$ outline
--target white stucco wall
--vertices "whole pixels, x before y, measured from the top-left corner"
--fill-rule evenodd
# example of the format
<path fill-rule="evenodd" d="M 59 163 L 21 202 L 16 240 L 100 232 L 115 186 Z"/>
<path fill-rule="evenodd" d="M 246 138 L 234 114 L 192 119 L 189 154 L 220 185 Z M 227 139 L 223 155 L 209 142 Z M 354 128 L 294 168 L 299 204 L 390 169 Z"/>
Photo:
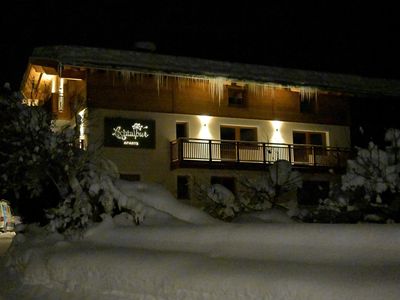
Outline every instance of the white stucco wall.
<path fill-rule="evenodd" d="M 121 148 L 102 147 L 101 150 L 106 157 L 112 160 L 123 174 L 140 174 L 141 180 L 158 182 L 168 187 L 173 193 L 176 189 L 176 174 L 193 174 L 197 172 L 203 174 L 205 170 L 199 172 L 195 170 L 183 170 L 170 171 L 170 142 L 176 138 L 176 122 L 188 122 L 189 137 L 220 140 L 220 125 L 227 125 L 257 127 L 259 142 L 276 142 L 293 144 L 293 131 L 306 131 L 325 132 L 327 137 L 327 146 L 340 147 L 350 147 L 350 129 L 346 126 L 311 124 L 287 122 L 276 123 L 276 121 L 243 119 L 188 115 L 145 112 L 98 109 L 91 109 L 88 113 L 89 129 L 89 145 L 99 145 L 103 144 L 104 122 L 104 117 L 116 117 L 149 120 L 156 120 L 156 149 L 143 149 Z"/>

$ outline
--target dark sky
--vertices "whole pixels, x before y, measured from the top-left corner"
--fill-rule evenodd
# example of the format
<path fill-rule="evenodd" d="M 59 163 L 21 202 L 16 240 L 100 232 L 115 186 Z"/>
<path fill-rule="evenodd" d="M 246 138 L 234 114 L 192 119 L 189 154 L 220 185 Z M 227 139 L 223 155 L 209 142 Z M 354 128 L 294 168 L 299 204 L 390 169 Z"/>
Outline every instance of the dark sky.
<path fill-rule="evenodd" d="M 397 9 L 375 3 L 369 7 L 362 1 L 350 1 L 345 5 L 330 4 L 338 1 L 318 1 L 323 3 L 294 4 L 283 1 L 262 1 L 265 5 L 259 6 L 260 2 L 220 5 L 195 1 L 185 1 L 181 3 L 166 1 L 159 3 L 151 1 L 23 1 L 14 0 L 2 5 L 0 24 L 2 31 L 0 39 L 1 62 L 2 68 L 1 81 L 19 82 L 22 70 L 35 46 L 66 44 L 125 49 L 133 49 L 136 41 L 151 41 L 155 43 L 159 53 L 201 57 L 213 59 L 333 72 L 348 73 L 378 77 L 400 78 L 399 61 L 400 48 L 397 44 L 398 40 L 399 20 Z"/>
<path fill-rule="evenodd" d="M 159 3 L 155 1 L 38 1 L 10 1 L 2 1 L 0 16 L 0 60 L 1 65 L 0 84 L 10 80 L 14 89 L 18 89 L 22 74 L 34 47 L 38 46 L 62 44 L 89 46 L 122 49 L 133 49 L 136 41 L 151 41 L 156 44 L 158 53 L 199 57 L 220 60 L 341 73 L 346 73 L 365 76 L 400 79 L 400 52 L 399 39 L 400 19 L 397 8 L 382 1 L 369 4 L 364 1 L 348 1 L 344 6 L 335 1 L 277 1 L 231 2 L 225 5 L 198 1 L 163 1 Z M 393 101 L 386 105 L 388 112 L 397 109 Z M 375 111 L 374 103 L 365 110 Z M 381 119 L 386 119 L 385 112 L 381 112 Z M 374 120 L 367 119 L 367 123 L 374 124 Z M 290 2 L 301 2 L 296 5 Z"/>

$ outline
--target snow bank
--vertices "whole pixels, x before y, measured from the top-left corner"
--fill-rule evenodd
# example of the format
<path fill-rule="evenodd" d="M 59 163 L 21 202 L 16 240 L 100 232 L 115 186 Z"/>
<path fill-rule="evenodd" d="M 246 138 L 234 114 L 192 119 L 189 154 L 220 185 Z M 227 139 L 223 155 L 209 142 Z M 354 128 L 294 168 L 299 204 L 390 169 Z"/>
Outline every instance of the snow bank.
<path fill-rule="evenodd" d="M 329 225 L 305 226 L 297 224 L 239 224 L 195 226 L 191 225 L 119 227 L 112 219 L 106 219 L 99 227 L 93 228 L 84 240 L 68 241 L 61 239 L 59 235 L 46 235 L 40 232 L 26 235 L 18 234 L 8 261 L 13 262 L 16 278 L 1 274 L 0 293 L 5 299 L 180 299 L 253 299 L 340 300 L 344 299 L 383 300 L 399 299 L 400 291 L 399 244 L 399 226 Z"/>
<path fill-rule="evenodd" d="M 201 226 L 171 226 L 163 227 L 157 226 L 117 227 L 103 224 L 88 231 L 85 240 L 104 245 L 111 245 L 115 247 L 142 248 L 157 250 L 179 251 L 204 254 L 214 257 L 247 258 L 262 260 L 310 263 L 339 264 L 379 265 L 400 264 L 400 227 L 396 225 L 384 225 L 362 224 L 355 225 L 331 224 L 228 224 Z"/>
<path fill-rule="evenodd" d="M 0 259 L 0 299 L 91 299 L 95 300 L 110 299 L 230 299 L 253 299 L 340 300 L 344 299 L 383 300 L 400 299 L 400 224 L 359 224 L 355 225 L 331 224 L 265 223 L 228 224 L 217 221 L 195 208 L 181 204 L 159 185 L 142 183 L 118 182 L 126 206 L 142 204 L 146 211 L 147 224 L 159 224 L 134 226 L 131 214 L 123 213 L 113 218 L 105 216 L 103 221 L 87 230 L 83 236 L 68 239 L 58 234 L 49 234 L 42 228 L 27 226 L 23 232 L 16 235 L 6 257 Z M 276 219 L 275 211 L 256 216 L 265 221 Z"/>
<path fill-rule="evenodd" d="M 302 300 L 339 300 L 348 299 L 379 300 L 397 300 L 400 294 L 399 280 L 400 274 L 398 268 L 366 267 L 355 268 L 351 266 L 336 267 L 332 266 L 292 264 L 277 262 L 254 261 L 245 259 L 231 260 L 223 258 L 214 258 L 188 253 L 151 251 L 147 250 L 105 247 L 99 247 L 89 244 L 65 245 L 43 254 L 35 262 L 26 269 L 24 284 L 15 290 L 12 299 L 100 299 L 181 299 L 194 300 L 198 299 L 233 300 L 239 299 L 254 300 L 264 299 L 269 300 L 291 299 Z"/>
<path fill-rule="evenodd" d="M 233 220 L 234 223 L 296 223 L 296 221 L 291 218 L 286 211 L 280 209 L 270 208 L 272 209 L 267 209 L 263 211 L 259 211 L 243 213 Z"/>
<path fill-rule="evenodd" d="M 144 224 L 151 224 L 160 222 L 159 218 L 168 220 L 170 215 L 171 216 L 179 220 L 194 224 L 214 224 L 220 222 L 207 214 L 194 207 L 185 204 L 180 202 L 167 190 L 161 184 L 142 182 L 132 182 L 124 180 L 117 180 L 116 183 L 117 188 L 125 195 L 125 203 L 121 203 L 120 205 L 126 207 L 135 207 L 139 200 L 146 208 L 144 220 L 143 219 Z"/>

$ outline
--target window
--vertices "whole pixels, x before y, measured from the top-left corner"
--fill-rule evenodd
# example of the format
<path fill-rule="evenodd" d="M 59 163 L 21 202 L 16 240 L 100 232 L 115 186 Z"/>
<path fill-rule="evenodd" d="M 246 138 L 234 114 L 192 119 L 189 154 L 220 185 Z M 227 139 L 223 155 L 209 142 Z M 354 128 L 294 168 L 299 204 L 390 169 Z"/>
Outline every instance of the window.
<path fill-rule="evenodd" d="M 257 141 L 257 128 L 253 127 L 228 126 L 221 126 L 220 129 L 220 134 L 221 140 L 229 140 L 248 141 Z"/>
<path fill-rule="evenodd" d="M 243 141 L 257 141 L 257 129 L 255 128 L 239 128 L 240 140 Z"/>
<path fill-rule="evenodd" d="M 234 194 L 235 194 L 235 178 L 233 177 L 214 176 L 213 176 L 211 178 L 211 184 L 219 184 L 225 187 L 229 190 Z"/>
<path fill-rule="evenodd" d="M 182 176 L 178 175 L 177 178 L 177 199 L 183 199 L 187 200 L 190 199 L 189 180 L 189 176 Z"/>
<path fill-rule="evenodd" d="M 238 149 L 236 149 L 236 143 L 228 141 L 236 141 L 257 142 L 257 128 L 251 127 L 227 126 L 220 126 L 220 138 L 225 142 L 221 142 L 221 149 L 220 151 L 221 159 L 233 160 L 237 160 L 237 155 Z M 255 143 L 240 143 L 240 149 L 257 149 L 258 145 Z"/>
<path fill-rule="evenodd" d="M 297 131 L 299 132 L 293 132 L 293 143 L 296 144 L 303 144 L 321 146 L 325 146 L 326 144 L 326 133 L 322 132 L 309 132 L 305 131 L 303 132 Z"/>
<path fill-rule="evenodd" d="M 299 205 L 308 206 L 315 206 L 319 204 L 319 200 L 328 198 L 329 194 L 329 189 L 330 189 L 328 181 L 304 181 L 302 187 L 303 188 L 298 189 L 297 198 L 298 196 L 298 201 Z"/>
<path fill-rule="evenodd" d="M 322 132 L 293 132 L 294 155 L 295 162 L 305 162 L 309 163 L 313 162 L 315 163 L 317 162 L 312 160 L 314 160 L 314 155 L 326 155 L 325 147 L 326 145 L 326 133 Z"/>
<path fill-rule="evenodd" d="M 188 136 L 188 124 L 184 122 L 180 122 L 176 123 L 176 139 L 181 138 L 187 138 Z"/>
<path fill-rule="evenodd" d="M 228 99 L 228 106 L 235 107 L 244 107 L 247 105 L 246 101 L 247 95 L 246 88 L 243 86 L 239 86 L 234 83 L 231 83 L 233 84 L 227 87 Z"/>

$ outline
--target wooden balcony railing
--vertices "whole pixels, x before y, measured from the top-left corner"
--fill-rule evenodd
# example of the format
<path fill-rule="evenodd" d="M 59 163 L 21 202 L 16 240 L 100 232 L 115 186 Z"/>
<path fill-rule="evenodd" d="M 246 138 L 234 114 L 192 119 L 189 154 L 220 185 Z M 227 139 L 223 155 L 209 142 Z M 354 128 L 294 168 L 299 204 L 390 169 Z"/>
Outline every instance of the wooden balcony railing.
<path fill-rule="evenodd" d="M 230 168 L 257 169 L 261 169 L 270 164 L 281 159 L 289 161 L 294 167 L 316 167 L 340 169 L 344 169 L 347 161 L 350 157 L 351 152 L 349 148 L 328 147 L 309 145 L 284 144 L 242 141 L 220 140 L 211 140 L 188 138 L 180 138 L 171 142 L 170 141 L 171 164 L 172 169 L 183 167 Z"/>

